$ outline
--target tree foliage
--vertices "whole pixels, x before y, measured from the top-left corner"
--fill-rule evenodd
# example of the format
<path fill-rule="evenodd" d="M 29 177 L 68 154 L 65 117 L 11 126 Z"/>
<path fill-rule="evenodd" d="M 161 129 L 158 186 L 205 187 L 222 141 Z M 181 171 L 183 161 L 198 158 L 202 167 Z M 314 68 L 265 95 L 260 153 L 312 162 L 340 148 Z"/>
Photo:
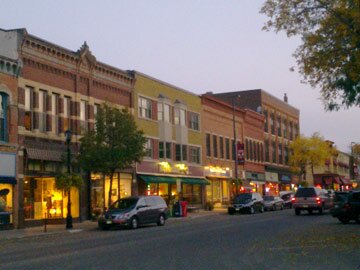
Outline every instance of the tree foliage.
<path fill-rule="evenodd" d="M 313 174 L 313 168 L 324 164 L 326 160 L 330 159 L 333 154 L 334 156 L 337 152 L 336 148 L 333 147 L 321 137 L 318 133 L 314 133 L 310 138 L 299 136 L 289 145 L 290 151 L 289 159 L 289 163 L 293 171 L 297 173 L 306 181 L 306 167 L 310 166 Z"/>
<path fill-rule="evenodd" d="M 288 37 L 298 35 L 302 36 L 302 43 L 297 49 L 294 54 L 299 68 L 300 73 L 304 76 L 304 80 L 314 87 L 319 86 L 321 90 L 322 97 L 326 110 L 337 110 L 342 107 L 347 108 L 360 105 L 360 1 L 356 0 L 266 0 L 261 9 L 261 13 L 263 13 L 270 18 L 264 26 L 265 30 L 285 31 Z"/>
<path fill-rule="evenodd" d="M 109 206 L 111 202 L 111 196 L 112 182 L 114 171 L 121 170 L 131 167 L 136 162 L 140 162 L 145 154 L 144 147 L 146 140 L 142 131 L 138 130 L 133 117 L 127 109 L 120 110 L 114 107 L 104 104 L 99 109 L 96 116 L 96 120 L 95 129 L 87 132 L 80 141 L 79 164 L 85 171 L 99 173 L 110 177 L 109 201 Z"/>
<path fill-rule="evenodd" d="M 83 180 L 81 176 L 81 175 L 74 173 L 62 173 L 55 178 L 55 185 L 57 189 L 66 191 L 68 192 L 69 191 L 71 187 L 81 188 L 83 184 Z"/>

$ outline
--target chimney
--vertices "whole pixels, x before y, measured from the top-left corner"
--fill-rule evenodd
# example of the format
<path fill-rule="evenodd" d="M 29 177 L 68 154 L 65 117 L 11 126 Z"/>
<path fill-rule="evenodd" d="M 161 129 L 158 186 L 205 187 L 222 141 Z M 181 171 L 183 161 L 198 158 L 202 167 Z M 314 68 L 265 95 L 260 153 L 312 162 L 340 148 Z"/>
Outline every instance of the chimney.
<path fill-rule="evenodd" d="M 288 103 L 288 98 L 286 93 L 284 93 L 284 102 Z"/>

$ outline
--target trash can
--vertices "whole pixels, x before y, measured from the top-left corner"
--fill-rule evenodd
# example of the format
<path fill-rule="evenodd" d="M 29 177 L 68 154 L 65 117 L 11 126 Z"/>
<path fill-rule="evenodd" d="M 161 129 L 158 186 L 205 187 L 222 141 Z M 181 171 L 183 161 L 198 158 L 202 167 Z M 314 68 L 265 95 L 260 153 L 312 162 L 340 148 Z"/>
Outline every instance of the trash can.
<path fill-rule="evenodd" d="M 187 217 L 187 206 L 188 202 L 186 201 L 182 201 L 180 202 L 182 215 L 184 217 Z"/>
<path fill-rule="evenodd" d="M 175 202 L 173 208 L 173 216 L 176 217 L 181 217 L 182 215 L 182 211 L 180 202 Z"/>

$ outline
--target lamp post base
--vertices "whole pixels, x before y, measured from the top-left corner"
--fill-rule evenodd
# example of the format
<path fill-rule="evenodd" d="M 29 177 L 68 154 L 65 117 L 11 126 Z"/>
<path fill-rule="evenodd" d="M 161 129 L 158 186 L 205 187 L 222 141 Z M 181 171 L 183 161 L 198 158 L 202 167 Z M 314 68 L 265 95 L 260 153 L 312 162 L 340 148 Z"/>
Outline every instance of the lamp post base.
<path fill-rule="evenodd" d="M 66 229 L 72 229 L 73 228 L 72 217 L 73 216 L 67 216 L 66 219 Z"/>

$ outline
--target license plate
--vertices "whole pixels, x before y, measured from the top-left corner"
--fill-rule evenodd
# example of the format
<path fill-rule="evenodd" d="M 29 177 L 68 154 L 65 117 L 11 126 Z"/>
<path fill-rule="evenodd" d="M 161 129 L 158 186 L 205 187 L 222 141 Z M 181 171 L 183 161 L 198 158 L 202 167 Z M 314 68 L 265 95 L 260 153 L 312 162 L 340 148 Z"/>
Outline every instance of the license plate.
<path fill-rule="evenodd" d="M 106 223 L 107 224 L 112 224 L 112 221 L 111 220 L 107 220 Z"/>
<path fill-rule="evenodd" d="M 307 205 L 303 205 L 304 208 L 307 208 L 309 206 Z"/>
<path fill-rule="evenodd" d="M 235 208 L 236 211 L 239 211 L 241 209 L 239 208 Z"/>

